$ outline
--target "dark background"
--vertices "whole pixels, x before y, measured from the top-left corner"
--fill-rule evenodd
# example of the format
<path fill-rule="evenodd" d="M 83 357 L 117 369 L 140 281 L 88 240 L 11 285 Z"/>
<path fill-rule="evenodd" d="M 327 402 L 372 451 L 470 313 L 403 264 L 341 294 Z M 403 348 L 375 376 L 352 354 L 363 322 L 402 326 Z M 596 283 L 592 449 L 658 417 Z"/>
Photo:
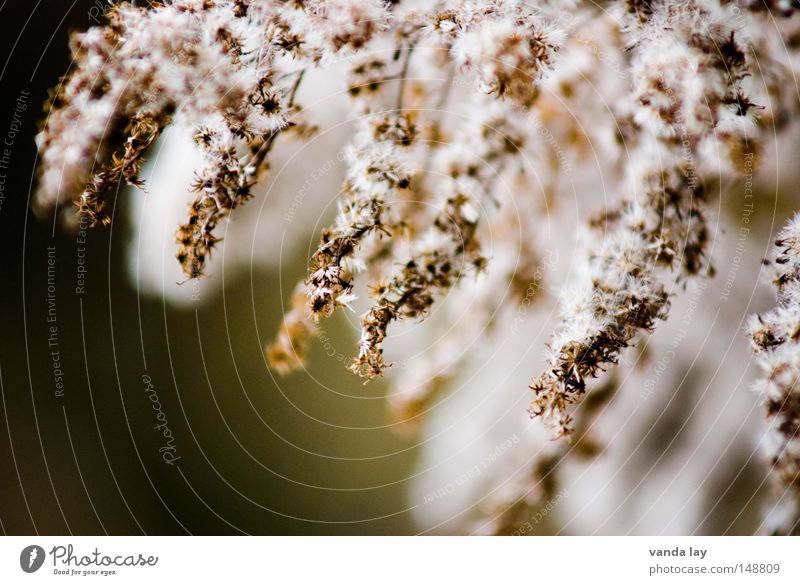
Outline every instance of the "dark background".
<path fill-rule="evenodd" d="M 0 42 L 2 46 L 0 141 L 8 136 L 15 105 L 23 91 L 29 92 L 21 130 L 14 138 L 0 216 L 3 257 L 0 293 L 0 373 L 3 379 L 0 406 L 0 530 L 6 534 L 343 534 L 407 533 L 413 531 L 404 495 L 418 449 L 415 442 L 395 436 L 389 428 L 380 383 L 363 388 L 317 348 L 310 372 L 276 384 L 266 367 L 256 331 L 274 331 L 281 317 L 276 273 L 255 273 L 227 280 L 223 291 L 209 296 L 199 308 L 176 308 L 136 294 L 125 266 L 125 246 L 131 235 L 125 205 L 116 205 L 112 226 L 89 232 L 85 294 L 76 294 L 77 236 L 50 217 L 39 218 L 30 211 L 35 187 L 36 150 L 33 142 L 48 90 L 69 67 L 68 34 L 94 24 L 101 7 L 99 0 L 0 0 Z M 48 339 L 47 248 L 55 245 L 56 323 L 65 388 L 63 397 L 57 396 Z M 142 379 L 149 375 L 175 438 L 177 464 L 166 465 L 157 449 L 165 443 L 153 427 L 157 422 Z M 311 378 L 324 380 L 338 392 L 323 389 Z M 303 273 L 303 260 L 298 258 L 296 279 Z M 119 198 L 144 195 L 123 190 Z"/>

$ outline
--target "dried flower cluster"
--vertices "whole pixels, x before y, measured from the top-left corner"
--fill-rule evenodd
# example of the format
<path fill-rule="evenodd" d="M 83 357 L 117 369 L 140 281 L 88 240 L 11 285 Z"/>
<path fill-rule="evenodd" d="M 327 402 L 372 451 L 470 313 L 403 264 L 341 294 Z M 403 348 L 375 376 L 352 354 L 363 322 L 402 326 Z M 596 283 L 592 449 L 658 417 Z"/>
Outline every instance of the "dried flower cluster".
<path fill-rule="evenodd" d="M 319 2 L 299 3 L 187 0 L 146 8 L 122 2 L 108 10 L 109 24 L 72 37 L 73 59 L 77 64 L 54 93 L 49 115 L 37 140 L 42 156 L 39 204 L 46 208 L 57 204 L 62 193 L 74 198 L 81 211 L 97 223 L 105 223 L 108 193 L 121 178 L 141 187 L 138 174 L 144 152 L 163 128 L 173 122 L 197 128 L 196 140 L 206 159 L 193 185 L 197 195 L 185 224 L 177 230 L 178 257 L 188 278 L 200 277 L 217 240 L 213 229 L 250 195 L 250 189 L 268 172 L 268 154 L 279 134 L 302 125 L 293 100 L 305 67 L 339 51 L 361 47 L 380 26 L 385 11 L 382 2 Z M 347 32 L 342 38 L 337 30 L 322 25 L 333 15 L 346 20 Z"/>
<path fill-rule="evenodd" d="M 727 129 L 726 135 L 744 134 L 747 127 L 735 124 L 734 117 L 747 115 L 749 102 L 740 83 L 745 76 L 745 54 L 732 29 L 721 16 L 696 3 L 677 4 L 651 5 L 645 18 L 640 11 L 628 26 L 633 52 L 631 68 L 634 104 L 633 116 L 639 128 L 631 156 L 628 187 L 632 193 L 594 222 L 606 230 L 601 247 L 589 256 L 587 283 L 564 301 L 565 327 L 554 337 L 549 369 L 531 384 L 534 396 L 530 414 L 544 417 L 561 435 L 571 432 L 569 408 L 586 392 L 586 380 L 597 376 L 607 365 L 616 363 L 622 350 L 642 331 L 651 331 L 658 319 L 666 318 L 670 300 L 662 272 L 694 276 L 704 268 L 708 237 L 704 214 L 704 188 L 700 171 L 705 140 L 718 140 L 717 128 Z"/>
<path fill-rule="evenodd" d="M 527 4 L 518 2 L 488 2 L 484 3 L 464 3 L 460 10 L 447 11 L 436 16 L 435 25 L 445 36 L 444 42 L 449 45 L 458 65 L 474 72 L 479 88 L 487 93 L 512 100 L 520 106 L 529 107 L 538 95 L 538 80 L 554 61 L 554 55 L 562 41 L 560 32 L 540 19 Z"/>
<path fill-rule="evenodd" d="M 778 306 L 765 314 L 753 317 L 749 329 L 754 353 L 763 372 L 763 378 L 757 383 L 765 402 L 769 426 L 767 449 L 773 467 L 776 486 L 781 498 L 786 497 L 784 490 L 790 494 L 787 499 L 795 503 L 792 512 L 786 517 L 776 519 L 772 530 L 781 533 L 797 531 L 800 520 L 800 508 L 796 504 L 800 488 L 800 389 L 797 384 L 800 379 L 800 216 L 796 216 L 779 235 L 775 243 L 775 253 L 769 262 L 769 275 L 778 295 Z"/>
<path fill-rule="evenodd" d="M 437 296 L 450 289 L 469 271 L 482 271 L 486 263 L 478 235 L 479 209 L 492 203 L 492 193 L 495 175 L 520 152 L 523 141 L 503 118 L 490 118 L 471 128 L 478 136 L 465 137 L 463 143 L 459 139 L 456 144 L 474 144 L 480 148 L 472 152 L 457 148 L 453 152 L 443 151 L 443 166 L 448 175 L 438 186 L 437 200 L 432 202 L 434 211 L 430 226 L 410 252 L 409 256 L 388 280 L 375 286 L 373 290 L 375 300 L 371 308 L 361 319 L 362 329 L 359 355 L 350 368 L 368 379 L 382 374 L 385 366 L 381 346 L 390 324 L 400 319 L 424 317 L 430 310 Z"/>
<path fill-rule="evenodd" d="M 360 319 L 361 337 L 349 369 L 368 380 L 382 375 L 390 365 L 384 355 L 385 341 L 395 323 L 424 319 L 444 296 L 473 307 L 470 318 L 447 327 L 437 345 L 404 374 L 393 379 L 392 409 L 398 421 L 414 426 L 452 380 L 470 353 L 459 345 L 511 320 L 521 303 L 541 298 L 543 251 L 538 248 L 542 217 L 556 208 L 572 165 L 590 159 L 597 144 L 615 193 L 591 212 L 582 238 L 583 260 L 572 286 L 562 295 L 561 324 L 549 343 L 544 371 L 533 379 L 531 411 L 562 437 L 577 432 L 576 443 L 589 445 L 586 425 L 614 392 L 591 391 L 590 381 L 618 362 L 625 350 L 667 317 L 676 283 L 713 274 L 707 216 L 725 181 L 738 175 L 743 158 L 757 155 L 767 123 L 780 132 L 799 111 L 792 83 L 798 32 L 783 20 L 793 14 L 794 2 L 616 1 L 604 16 L 594 4 L 567 1 L 532 4 L 516 0 L 379 1 L 177 0 L 145 9 L 124 2 L 108 10 L 109 23 L 73 37 L 75 66 L 53 95 L 50 112 L 40 134 L 40 207 L 53 207 L 65 196 L 93 223 L 108 223 L 109 194 L 122 180 L 143 188 L 139 174 L 144 154 L 168 124 L 192 127 L 204 162 L 191 186 L 196 196 L 177 234 L 177 257 L 187 278 L 200 278 L 219 241 L 217 229 L 269 174 L 269 154 L 283 137 L 308 138 L 313 132 L 300 100 L 300 85 L 315 71 L 344 63 L 348 71 L 341 88 L 349 97 L 355 132 L 342 157 L 346 170 L 335 218 L 323 231 L 275 342 L 266 349 L 269 362 L 282 375 L 302 367 L 320 321 L 355 303 L 362 279 L 371 301 Z M 765 394 L 773 437 L 772 457 L 780 484 L 797 492 L 800 457 L 797 442 L 798 303 L 799 225 L 796 220 L 780 237 L 774 267 L 781 305 L 752 324 L 754 346 L 766 373 Z M 547 488 L 537 494 L 512 490 L 510 503 L 491 513 L 495 532 L 512 532 L 520 512 L 553 492 Z M 533 466 L 523 485 L 554 467 L 568 451 L 559 446 Z M 601 64 L 618 75 L 611 79 L 598 73 Z M 603 398 L 581 404 L 587 394 Z"/>
<path fill-rule="evenodd" d="M 391 235 L 390 227 L 396 227 L 397 220 L 391 220 L 389 203 L 393 193 L 410 185 L 410 175 L 403 163 L 403 152 L 415 143 L 416 130 L 410 118 L 402 113 L 368 117 L 364 122 L 367 127 L 358 135 L 357 141 L 347 152 L 348 176 L 335 225 L 323 231 L 319 248 L 312 257 L 310 273 L 307 283 L 310 310 L 316 318 L 329 317 L 337 305 L 346 306 L 352 299 L 352 270 L 349 266 L 362 243 L 371 235 L 380 234 Z"/>

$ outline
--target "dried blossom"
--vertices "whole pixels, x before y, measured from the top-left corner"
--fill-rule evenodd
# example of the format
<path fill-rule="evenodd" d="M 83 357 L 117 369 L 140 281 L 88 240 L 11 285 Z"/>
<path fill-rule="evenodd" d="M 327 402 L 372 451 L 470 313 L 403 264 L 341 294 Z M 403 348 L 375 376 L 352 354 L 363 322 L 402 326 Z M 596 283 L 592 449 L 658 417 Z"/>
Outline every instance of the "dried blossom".
<path fill-rule="evenodd" d="M 628 30 L 634 42 L 632 77 L 638 105 L 635 118 L 641 126 L 640 153 L 630 159 L 629 182 L 633 197 L 623 197 L 620 205 L 606 214 L 606 218 L 615 218 L 599 249 L 591 252 L 583 284 L 563 303 L 564 325 L 551 342 L 547 369 L 531 385 L 534 397 L 529 410 L 533 417 L 542 417 L 559 436 L 571 434 L 572 408 L 586 393 L 587 382 L 615 363 L 640 332 L 651 332 L 659 319 L 665 319 L 669 309 L 668 274 L 694 276 L 702 272 L 708 237 L 703 210 L 705 194 L 698 165 L 700 143 L 712 137 L 726 112 L 721 111 L 729 96 L 740 95 L 746 56 L 735 40 L 734 32 L 697 3 L 677 6 L 667 5 L 656 8 L 643 23 L 639 18 Z M 744 116 L 748 111 L 736 110 L 726 114 Z M 696 72 L 687 78 L 686 69 Z M 662 44 L 669 43 L 669 52 Z"/>
<path fill-rule="evenodd" d="M 319 37 L 317 43 L 326 50 L 335 53 L 345 49 L 357 51 L 365 46 L 376 34 L 387 30 L 389 26 L 390 14 L 387 10 L 387 4 L 382 0 L 311 0 L 300 3 L 304 6 L 302 12 L 308 22 L 307 37 Z"/>
<path fill-rule="evenodd" d="M 447 391 L 472 359 L 496 339 L 518 328 L 522 320 L 522 313 L 541 302 L 545 294 L 545 275 L 547 264 L 554 262 L 554 257 L 540 258 L 540 250 L 530 244 L 536 240 L 536 235 L 528 229 L 515 229 L 515 216 L 507 206 L 500 215 L 492 221 L 490 232 L 504 235 L 492 253 L 491 270 L 487 270 L 476 277 L 474 286 L 457 288 L 450 293 L 444 319 L 435 335 L 435 342 L 414 356 L 413 367 L 404 369 L 393 380 L 389 403 L 393 419 L 406 431 L 416 430 L 442 394 Z"/>
<path fill-rule="evenodd" d="M 76 199 L 80 211 L 96 222 L 104 222 L 105 194 L 120 177 L 139 186 L 138 172 L 142 156 L 163 127 L 172 122 L 199 127 L 198 141 L 208 165 L 198 172 L 194 187 L 199 197 L 190 205 L 188 222 L 177 231 L 178 257 L 188 278 L 199 278 L 217 239 L 213 232 L 217 224 L 250 195 L 250 188 L 262 179 L 268 168 L 267 156 L 280 131 L 295 124 L 288 119 L 298 111 L 293 105 L 302 71 L 284 81 L 293 71 L 282 72 L 276 60 L 284 56 L 305 57 L 298 48 L 306 44 L 304 22 L 327 18 L 337 20 L 345 30 L 313 39 L 319 45 L 311 61 L 322 51 L 362 45 L 380 28 L 385 9 L 380 2 L 309 3 L 300 10 L 270 2 L 248 3 L 237 0 L 181 0 L 147 9 L 123 3 L 108 10 L 109 25 L 94 28 L 73 38 L 74 70 L 66 77 L 52 99 L 50 114 L 37 140 L 42 156 L 39 204 L 52 207 L 62 192 Z M 267 46 L 261 45 L 265 37 L 273 40 Z"/>
<path fill-rule="evenodd" d="M 312 258 L 309 276 L 307 280 L 309 309 L 315 318 L 329 317 L 337 305 L 345 306 L 352 301 L 352 270 L 349 265 L 362 242 L 368 237 L 375 234 L 391 235 L 392 219 L 388 217 L 391 211 L 389 205 L 394 191 L 408 187 L 411 176 L 403 161 L 402 152 L 414 144 L 416 136 L 415 126 L 407 114 L 383 114 L 368 117 L 364 122 L 364 128 L 346 154 L 348 174 L 344 188 L 345 194 L 339 205 L 339 213 L 334 226 L 323 231 L 319 247 Z"/>
<path fill-rule="evenodd" d="M 699 3 L 690 3 L 684 6 L 667 4 L 653 11 L 645 23 L 636 25 L 630 33 L 636 44 L 631 73 L 634 81 L 633 93 L 640 105 L 636 115 L 637 122 L 650 128 L 656 135 L 666 137 L 684 136 L 690 139 L 701 137 L 720 124 L 726 117 L 745 116 L 754 105 L 749 100 L 741 82 L 749 74 L 744 46 L 737 37 L 735 29 L 720 15 Z"/>
<path fill-rule="evenodd" d="M 337 307 L 350 305 L 357 297 L 353 293 L 354 273 L 368 262 L 386 254 L 388 247 L 380 244 L 379 239 L 388 238 L 405 229 L 406 223 L 397 212 L 397 205 L 402 199 L 401 192 L 409 188 L 412 180 L 411 163 L 418 139 L 418 132 L 413 113 L 387 109 L 380 101 L 386 98 L 384 88 L 392 81 L 399 81 L 398 102 L 403 103 L 405 78 L 413 52 L 413 45 L 398 47 L 394 57 L 395 62 L 404 56 L 397 76 L 387 73 L 387 63 L 367 53 L 364 58 L 357 58 L 351 70 L 349 91 L 354 112 L 361 116 L 358 123 L 359 129 L 350 145 L 345 149 L 343 158 L 348 170 L 338 205 L 338 213 L 334 224 L 323 230 L 319 246 L 309 262 L 309 275 L 304 281 L 308 299 L 308 316 L 315 320 L 330 317 Z M 401 42 L 407 42 L 409 33 L 406 29 L 401 36 Z M 307 343 L 307 340 L 295 339 L 296 344 Z"/>
<path fill-rule="evenodd" d="M 106 224 L 110 223 L 110 218 L 105 211 L 106 205 L 105 194 L 117 185 L 121 179 L 125 179 L 129 185 L 133 185 L 139 187 L 143 184 L 139 177 L 144 152 L 150 147 L 161 131 L 162 125 L 148 115 L 137 115 L 125 130 L 128 137 L 123 144 L 121 153 L 113 153 L 109 162 L 99 171 L 94 174 L 90 183 L 86 185 L 77 203 L 79 212 L 88 218 L 91 225 Z"/>
<path fill-rule="evenodd" d="M 800 391 L 797 386 L 800 375 L 800 216 L 796 216 L 781 232 L 775 242 L 775 252 L 769 262 L 769 277 L 777 293 L 778 305 L 767 313 L 752 317 L 748 328 L 752 341 L 752 348 L 763 374 L 757 385 L 765 404 L 769 428 L 765 446 L 771 463 L 776 492 L 784 490 L 792 492 L 794 501 L 800 494 Z M 800 516 L 795 515 L 775 526 L 770 527 L 772 531 L 783 533 L 796 532 Z"/>
<path fill-rule="evenodd" d="M 299 284 L 293 293 L 291 301 L 291 309 L 285 316 L 279 332 L 276 341 L 267 347 L 266 356 L 269 363 L 279 374 L 285 375 L 300 368 L 305 364 L 309 341 L 318 334 L 315 324 L 307 315 L 305 287 Z"/>
<path fill-rule="evenodd" d="M 431 29 L 442 37 L 446 45 L 450 47 L 456 62 L 475 76 L 479 88 L 484 92 L 511 100 L 520 106 L 529 107 L 539 94 L 538 82 L 544 72 L 551 67 L 562 40 L 560 32 L 532 11 L 527 3 L 510 0 L 496 0 L 484 3 L 458 2 L 433 17 Z"/>
<path fill-rule="evenodd" d="M 390 324 L 401 319 L 423 318 L 428 314 L 436 298 L 459 282 L 465 275 L 473 271 L 480 272 L 486 267 L 486 259 L 481 252 L 478 230 L 480 217 L 479 209 L 492 203 L 494 180 L 501 169 L 520 152 L 524 145 L 525 137 L 512 126 L 510 113 L 507 117 L 494 116 L 490 108 L 488 117 L 471 128 L 473 135 L 457 141 L 451 150 L 442 153 L 442 164 L 448 176 L 441 187 L 443 195 L 430 227 L 417 247 L 386 283 L 380 283 L 373 287 L 374 304 L 361 318 L 362 333 L 359 345 L 359 354 L 349 368 L 356 373 L 369 379 L 382 375 L 385 368 L 382 345 Z M 475 150 L 464 149 L 463 144 L 474 145 Z"/>

